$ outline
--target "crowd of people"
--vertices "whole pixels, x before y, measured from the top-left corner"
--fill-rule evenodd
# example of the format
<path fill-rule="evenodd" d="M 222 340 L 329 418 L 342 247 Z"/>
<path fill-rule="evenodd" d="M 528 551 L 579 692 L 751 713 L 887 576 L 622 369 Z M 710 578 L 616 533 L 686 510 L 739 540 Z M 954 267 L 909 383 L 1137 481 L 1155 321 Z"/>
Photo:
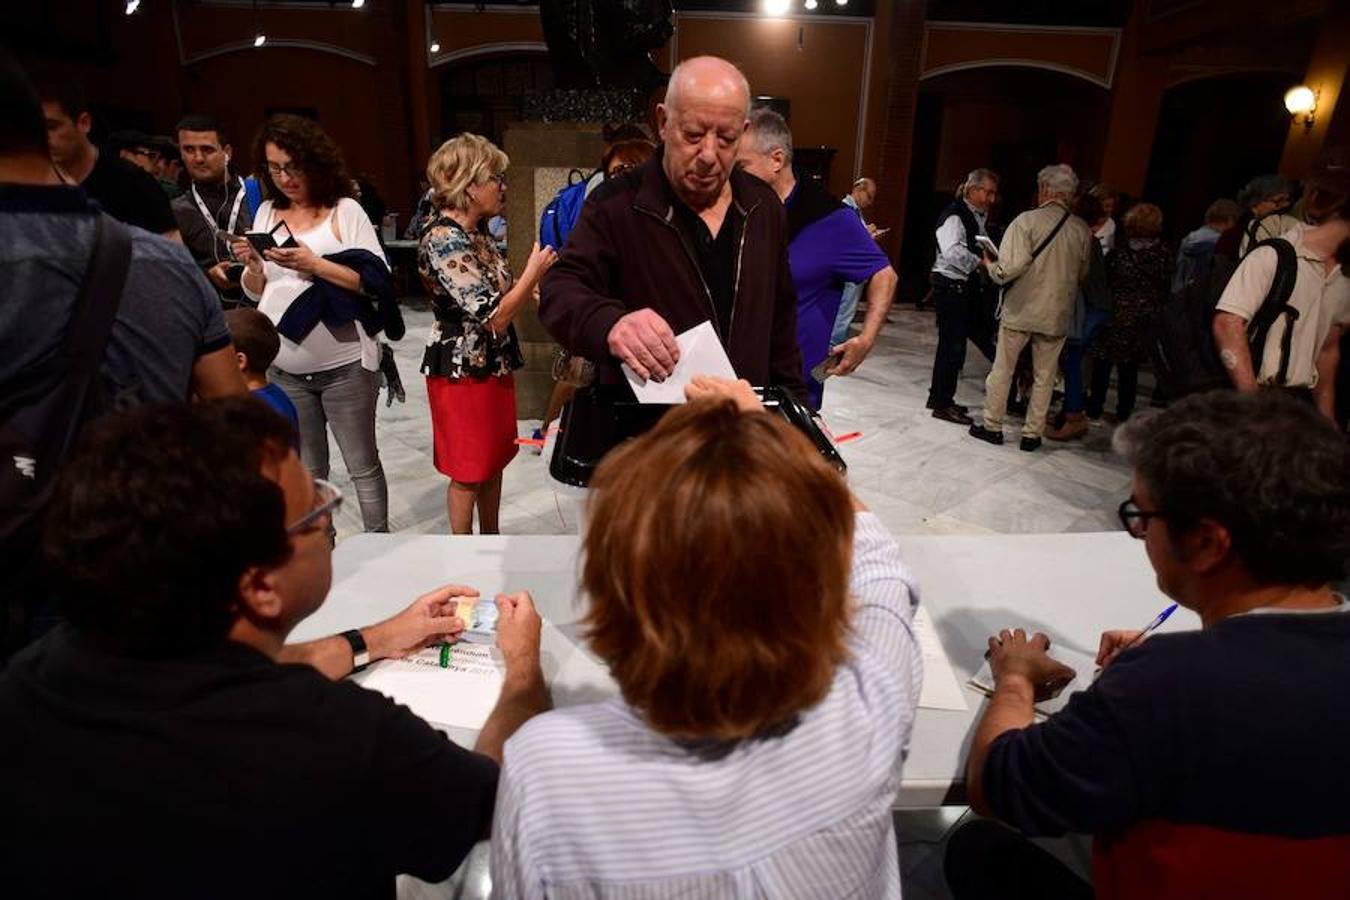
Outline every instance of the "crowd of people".
<path fill-rule="evenodd" d="M 877 343 L 898 279 L 861 216 L 878 187 L 861 178 L 844 202 L 792 173 L 792 134 L 779 114 L 752 110 L 750 84 L 730 62 L 702 56 L 677 65 L 657 114 L 659 141 L 609 154 L 562 246 L 537 241 L 516 276 L 486 225 L 502 212 L 509 159 L 483 136 L 457 135 L 430 155 L 417 263 L 436 316 L 424 355 L 434 446 L 453 532 L 496 531 L 503 470 L 517 450 L 513 372 L 523 364 L 513 322 L 528 304 L 599 385 L 670 377 L 681 354 L 675 335 L 709 321 L 740 379 L 694 377 L 685 404 L 603 459 L 591 483 L 578 583 L 584 639 L 620 688 L 615 699 L 552 710 L 541 662 L 541 621 L 527 592 L 495 596 L 504 687 L 472 750 L 458 746 L 406 709 L 345 679 L 373 662 L 459 639 L 473 585 L 444 584 L 389 619 L 312 641 L 287 640 L 329 593 L 338 488 L 327 480 L 329 431 L 347 463 L 366 530 L 388 529 L 388 491 L 374 431 L 384 337 L 403 334 L 386 256 L 335 143 L 315 121 L 279 113 L 259 127 L 251 183 L 231 170 L 228 138 L 208 116 L 183 118 L 177 140 L 192 185 L 172 203 L 149 173 L 91 144 L 88 105 L 71 85 L 35 88 L 14 60 L 0 54 L 0 335 L 9 349 L 0 379 L 25 404 L 0 433 L 19 473 L 4 476 L 8 666 L 0 672 L 1 884 L 16 896 L 60 896 L 77 887 L 110 896 L 390 896 L 398 873 L 439 882 L 490 835 L 494 889 L 501 897 L 900 897 L 893 811 L 925 673 L 914 621 L 921 594 L 896 541 L 801 432 L 767 412 L 750 384 L 778 387 L 818 410 L 826 377 L 854 372 Z M 944 866 L 957 898 L 1093 895 L 1028 838 L 1071 831 L 1095 836 L 1094 890 L 1109 897 L 1340 897 L 1350 879 L 1350 781 L 1332 751 L 1350 737 L 1340 701 L 1350 604 L 1335 589 L 1350 559 L 1350 444 L 1332 423 L 1340 328 L 1349 321 L 1350 175 L 1338 150 L 1310 171 L 1295 221 L 1268 222 L 1268 179 L 1242 212 L 1218 203 L 1172 262 L 1156 205 L 1133 204 L 1117 223 L 1109 190 L 1083 191 L 1068 165 L 1041 170 L 1038 205 L 990 237 L 999 176 L 976 169 L 938 222 L 933 287 L 940 336 L 928 406 L 997 444 L 1015 385 L 1028 381 L 1022 450 L 1040 446 L 1060 365 L 1066 363 L 1062 435 L 1104 408 L 1111 368 L 1118 372 L 1116 444 L 1135 472 L 1121 525 L 1142 543 L 1161 590 L 1201 616 L 1202 630 L 1154 637 L 1114 630 L 1102 635 L 1099 676 L 1058 713 L 1038 722 L 1033 704 L 1063 673 L 1042 636 L 1009 629 L 988 640 L 995 691 L 963 753 L 976 820 L 952 836 Z M 1135 416 L 1133 383 L 1156 307 L 1216 279 L 1225 253 L 1235 261 L 1212 314 L 1213 343 L 1234 388 L 1178 398 L 1168 409 Z M 993 361 L 979 425 L 954 397 L 968 339 Z M 1290 289 L 1257 345 L 1247 335 L 1281 282 Z M 844 321 L 849 291 L 868 300 L 860 330 Z M 130 221 L 163 201 L 173 218 Z"/>
<path fill-rule="evenodd" d="M 1117 196 L 1101 183 L 1081 192 L 1078 176 L 1066 165 L 1049 165 L 1038 174 L 1038 208 L 1017 215 L 1004 231 L 987 220 L 998 191 L 999 175 L 984 167 L 971 172 L 939 217 L 931 282 L 939 335 L 928 402 L 933 417 L 969 427 L 971 436 L 995 445 L 1004 443 L 1003 420 L 1010 410 L 1023 415 L 1020 450 L 1036 451 L 1044 438 L 1063 442 L 1082 438 L 1105 411 L 1113 370 L 1116 376 L 1115 422 L 1127 421 L 1136 409 L 1140 367 L 1168 353 L 1168 306 L 1194 306 L 1208 331 L 1199 340 L 1214 347 L 1224 371 L 1222 382 L 1244 391 L 1273 386 L 1303 396 L 1344 429 L 1347 423 L 1344 388 L 1337 408 L 1337 381 L 1347 378 L 1338 356 L 1350 322 L 1350 284 L 1345 271 L 1350 259 L 1350 178 L 1345 147 L 1327 151 L 1304 178 L 1302 199 L 1293 203 L 1298 186 L 1277 174 L 1255 178 L 1241 192 L 1242 203 L 1220 198 L 1207 208 L 1204 225 L 1184 237 L 1175 254 L 1163 239 L 1163 211 L 1151 202 L 1134 202 L 1115 219 Z M 954 398 L 969 339 L 991 362 L 983 414 L 978 424 Z M 1168 384 L 1169 369 L 1155 371 L 1154 406 L 1188 391 L 1189 384 Z M 1046 422 L 1058 382 L 1063 403 L 1049 429 Z M 1280 275 L 1281 258 L 1287 258 L 1288 275 Z M 1092 360 L 1085 388 L 1084 361 Z M 1286 281 L 1290 290 L 1274 296 Z"/>

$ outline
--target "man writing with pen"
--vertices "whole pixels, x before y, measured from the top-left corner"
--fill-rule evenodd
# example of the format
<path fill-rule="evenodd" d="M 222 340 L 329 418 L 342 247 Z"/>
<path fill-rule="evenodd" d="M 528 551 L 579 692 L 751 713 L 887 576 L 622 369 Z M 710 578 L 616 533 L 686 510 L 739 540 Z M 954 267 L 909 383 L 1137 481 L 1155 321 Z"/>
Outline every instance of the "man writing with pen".
<path fill-rule="evenodd" d="M 1123 524 L 1144 546 L 1163 592 L 1201 617 L 1202 630 L 1147 636 L 1139 632 L 1109 631 L 1101 637 L 1099 677 L 1047 720 L 1035 723 L 1033 704 L 1048 689 L 1073 674 L 1047 654 L 1047 637 L 1009 629 L 990 639 L 990 664 L 997 688 L 974 733 L 967 766 L 969 798 L 974 811 L 1003 821 L 974 820 L 951 836 L 944 864 L 955 898 L 1203 898 L 1344 897 L 1350 881 L 1350 770 L 1343 757 L 1350 738 L 1345 686 L 1350 680 L 1350 603 L 1331 586 L 1345 577 L 1350 550 L 1350 446 L 1311 406 L 1284 394 L 1219 392 L 1188 398 L 1162 413 L 1121 427 L 1115 445 L 1135 467 L 1132 497 L 1119 507 Z M 1092 885 L 1027 839 L 1069 832 L 1094 836 Z"/>

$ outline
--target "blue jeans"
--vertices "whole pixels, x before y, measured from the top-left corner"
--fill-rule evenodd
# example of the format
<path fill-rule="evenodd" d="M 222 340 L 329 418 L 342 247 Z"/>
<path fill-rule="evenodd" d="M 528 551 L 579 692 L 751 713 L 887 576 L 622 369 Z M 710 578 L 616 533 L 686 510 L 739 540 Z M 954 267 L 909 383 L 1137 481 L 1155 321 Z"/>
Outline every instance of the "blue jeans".
<path fill-rule="evenodd" d="M 846 283 L 841 294 L 841 302 L 833 329 L 830 343 L 831 347 L 837 346 L 849 338 L 850 326 L 853 320 L 864 285 L 859 283 Z"/>
<path fill-rule="evenodd" d="M 388 532 L 388 489 L 376 442 L 375 420 L 380 381 L 379 373 L 366 371 L 358 361 L 334 369 L 308 374 L 291 374 L 275 368 L 269 369 L 269 379 L 283 390 L 295 405 L 299 419 L 302 461 L 315 477 L 327 480 L 329 473 L 329 444 L 327 431 L 331 428 L 355 488 L 365 532 Z"/>
<path fill-rule="evenodd" d="M 1084 412 L 1085 404 L 1085 395 L 1083 369 L 1084 354 L 1088 345 L 1095 334 L 1109 318 L 1109 313 L 1090 307 L 1087 310 L 1081 339 L 1068 341 L 1063 351 L 1062 362 L 1064 374 L 1064 396 L 1063 411 L 1067 414 Z"/>

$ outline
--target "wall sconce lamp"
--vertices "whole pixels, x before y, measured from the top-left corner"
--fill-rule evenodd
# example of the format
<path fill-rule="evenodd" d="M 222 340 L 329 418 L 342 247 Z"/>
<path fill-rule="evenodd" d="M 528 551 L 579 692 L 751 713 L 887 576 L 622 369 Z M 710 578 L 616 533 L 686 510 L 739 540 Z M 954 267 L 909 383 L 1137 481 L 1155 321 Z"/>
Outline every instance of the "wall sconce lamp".
<path fill-rule="evenodd" d="M 1299 116 L 1304 116 L 1303 123 L 1306 131 L 1310 131 L 1314 123 L 1319 93 L 1305 85 L 1298 85 L 1287 91 L 1284 97 L 1284 102 L 1287 109 L 1297 122 Z"/>

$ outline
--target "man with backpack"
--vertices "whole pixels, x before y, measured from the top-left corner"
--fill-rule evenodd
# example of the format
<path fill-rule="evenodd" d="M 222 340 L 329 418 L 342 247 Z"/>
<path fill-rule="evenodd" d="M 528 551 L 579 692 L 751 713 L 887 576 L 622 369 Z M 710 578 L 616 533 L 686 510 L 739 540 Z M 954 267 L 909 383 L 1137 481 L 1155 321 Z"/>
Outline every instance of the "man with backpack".
<path fill-rule="evenodd" d="M 1290 389 L 1311 397 L 1324 414 L 1334 419 L 1334 393 L 1341 331 L 1350 321 L 1350 162 L 1346 146 L 1327 151 L 1305 179 L 1304 213 L 1313 225 L 1297 225 L 1277 240 L 1256 245 L 1238 266 L 1219 299 L 1213 324 L 1213 334 L 1220 361 L 1234 387 L 1246 391 L 1262 386 Z M 1281 254 L 1296 260 L 1292 288 L 1271 300 L 1272 284 L 1279 275 Z"/>
<path fill-rule="evenodd" d="M 112 407 L 245 392 L 217 296 L 183 245 L 119 223 L 93 205 L 80 187 L 63 184 L 52 167 L 42 110 L 36 94 L 13 58 L 0 50 L 0 285 L 0 344 L 7 349 L 0 359 L 0 557 L 6 561 L 0 584 L 4 605 L 0 622 L 0 658 L 31 636 L 41 607 L 41 579 L 33 565 L 39 518 L 54 475 L 88 420 Z"/>

